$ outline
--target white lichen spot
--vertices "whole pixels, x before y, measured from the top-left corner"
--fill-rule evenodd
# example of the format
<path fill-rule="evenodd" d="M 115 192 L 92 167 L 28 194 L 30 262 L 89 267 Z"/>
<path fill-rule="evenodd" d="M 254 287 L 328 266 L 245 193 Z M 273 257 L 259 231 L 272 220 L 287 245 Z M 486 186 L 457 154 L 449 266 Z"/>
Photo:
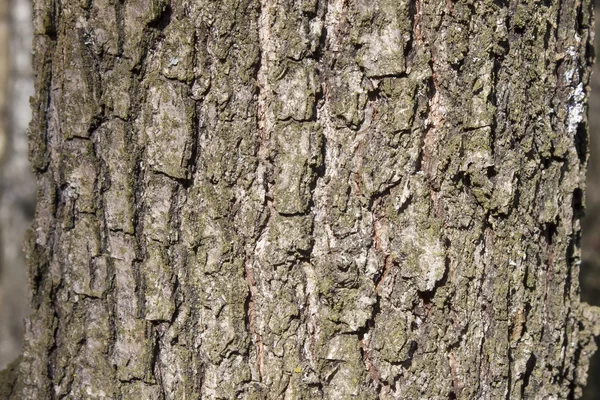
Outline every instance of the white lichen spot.
<path fill-rule="evenodd" d="M 356 301 L 354 308 L 349 308 L 343 312 L 340 318 L 341 321 L 348 325 L 349 331 L 355 332 L 366 325 L 372 314 L 372 307 L 376 302 L 375 298 L 367 296 L 361 296 Z"/>
<path fill-rule="evenodd" d="M 366 44 L 365 48 L 360 54 L 360 62 L 365 69 L 367 76 L 380 76 L 397 74 L 405 71 L 404 44 L 403 32 L 390 24 L 384 28 L 381 32 L 370 33 L 362 36 L 361 41 Z"/>
<path fill-rule="evenodd" d="M 576 48 L 573 46 L 569 46 L 566 51 L 566 54 L 573 59 L 575 59 L 576 58 L 578 54 Z"/>
<path fill-rule="evenodd" d="M 430 246 L 423 246 L 424 251 L 420 258 L 419 263 L 423 272 L 425 272 L 424 276 L 416 280 L 420 290 L 424 290 L 429 291 L 433 289 L 438 281 L 442 279 L 445 272 L 445 264 L 444 251 L 440 241 L 430 242 Z"/>
<path fill-rule="evenodd" d="M 408 185 L 408 179 L 405 184 L 402 192 L 398 198 L 397 197 L 396 206 L 395 206 L 397 213 L 403 207 L 404 207 L 409 199 L 411 194 L 410 189 Z"/>
<path fill-rule="evenodd" d="M 579 84 L 575 90 L 572 94 L 568 107 L 568 132 L 571 134 L 575 134 L 578 126 L 583 120 L 585 109 L 584 105 L 585 103 L 585 93 L 583 83 L 579 83 Z"/>

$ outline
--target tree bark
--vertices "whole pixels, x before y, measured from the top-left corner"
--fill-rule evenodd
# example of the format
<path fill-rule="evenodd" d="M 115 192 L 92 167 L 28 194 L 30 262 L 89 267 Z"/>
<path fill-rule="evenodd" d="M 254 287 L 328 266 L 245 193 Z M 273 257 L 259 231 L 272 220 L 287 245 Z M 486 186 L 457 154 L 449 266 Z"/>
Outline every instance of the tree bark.
<path fill-rule="evenodd" d="M 36 91 L 29 152 L 39 185 L 36 219 L 27 242 L 33 313 L 27 322 L 24 354 L 10 384 L 10 398 L 247 399 L 422 399 L 578 398 L 599 327 L 597 310 L 579 302 L 580 233 L 588 143 L 586 111 L 590 68 L 593 58 L 590 0 L 504 1 L 437 1 L 199 0 L 36 0 L 34 5 Z"/>

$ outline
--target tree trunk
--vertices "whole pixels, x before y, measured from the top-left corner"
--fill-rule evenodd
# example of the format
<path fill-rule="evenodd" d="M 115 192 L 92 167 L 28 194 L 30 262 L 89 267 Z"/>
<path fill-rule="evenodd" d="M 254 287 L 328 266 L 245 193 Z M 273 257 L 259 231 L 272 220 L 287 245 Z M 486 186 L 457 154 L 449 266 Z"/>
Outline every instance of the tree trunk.
<path fill-rule="evenodd" d="M 25 233 L 31 224 L 34 210 L 36 186 L 27 158 L 27 126 L 31 118 L 29 98 L 33 93 L 33 83 L 31 65 L 31 2 L 27 0 L 3 0 L 0 6 L 0 370 L 20 354 L 23 331 L 23 320 L 28 313 L 27 290 L 27 270 L 25 266 L 25 258 L 22 250 Z"/>
<path fill-rule="evenodd" d="M 592 49 L 592 16 L 590 0 L 504 1 L 436 1 L 200 0 L 36 0 L 34 5 L 36 92 L 30 140 L 30 155 L 39 185 L 36 219 L 27 242 L 33 313 L 26 324 L 24 357 L 7 385 L 13 399 L 75 398 L 80 399 L 298 399 L 463 399 L 578 398 L 599 327 L 597 310 L 579 302 L 580 227 L 587 156 L 587 98 Z"/>

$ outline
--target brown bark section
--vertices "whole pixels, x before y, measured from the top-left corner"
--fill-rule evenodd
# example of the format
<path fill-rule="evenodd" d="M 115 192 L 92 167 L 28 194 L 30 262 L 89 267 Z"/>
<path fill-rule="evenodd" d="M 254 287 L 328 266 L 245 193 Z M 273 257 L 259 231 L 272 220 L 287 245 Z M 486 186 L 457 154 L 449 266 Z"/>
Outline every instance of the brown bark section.
<path fill-rule="evenodd" d="M 38 0 L 35 7 L 37 88 L 31 139 L 31 159 L 39 178 L 38 209 L 28 248 L 34 313 L 27 323 L 26 343 L 13 398 L 305 398 L 462 399 L 573 398 L 580 395 L 597 327 L 597 311 L 579 302 L 579 243 L 587 149 L 586 102 L 591 58 L 589 1 L 354 1 L 229 1 L 97 0 L 76 2 Z"/>

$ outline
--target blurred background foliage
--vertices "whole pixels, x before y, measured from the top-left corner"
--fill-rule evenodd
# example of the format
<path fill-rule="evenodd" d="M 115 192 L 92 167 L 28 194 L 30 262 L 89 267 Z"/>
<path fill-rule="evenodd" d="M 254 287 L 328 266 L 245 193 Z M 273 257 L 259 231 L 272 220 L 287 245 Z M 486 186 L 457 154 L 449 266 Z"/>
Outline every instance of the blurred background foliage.
<path fill-rule="evenodd" d="M 24 318 L 28 314 L 27 276 L 22 249 L 22 243 L 25 231 L 30 225 L 35 206 L 35 182 L 30 172 L 27 157 L 27 127 L 31 114 L 28 101 L 33 92 L 31 61 L 31 0 L 0 0 L 0 370 L 20 354 Z M 597 62 L 591 82 L 592 90 L 589 107 L 590 127 L 590 155 L 587 180 L 586 215 L 583 221 L 581 279 L 581 299 L 591 304 L 600 305 L 600 51 L 596 51 Z M 600 352 L 593 358 L 584 400 L 600 399 Z M 600 50 L 600 30 L 596 24 L 596 48 Z M 600 10 L 600 0 L 595 0 L 596 5 Z M 596 19 L 600 21 L 600 13 L 596 12 Z"/>

